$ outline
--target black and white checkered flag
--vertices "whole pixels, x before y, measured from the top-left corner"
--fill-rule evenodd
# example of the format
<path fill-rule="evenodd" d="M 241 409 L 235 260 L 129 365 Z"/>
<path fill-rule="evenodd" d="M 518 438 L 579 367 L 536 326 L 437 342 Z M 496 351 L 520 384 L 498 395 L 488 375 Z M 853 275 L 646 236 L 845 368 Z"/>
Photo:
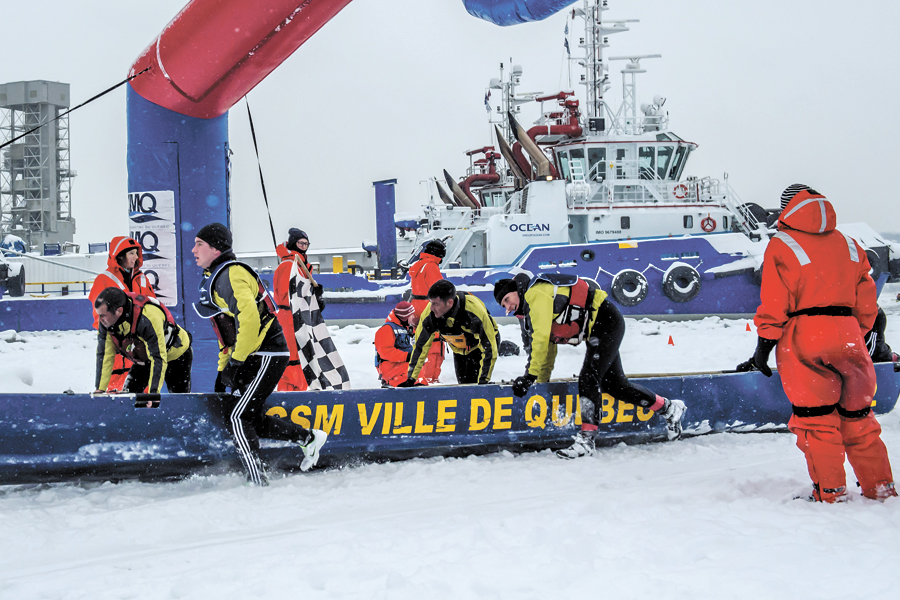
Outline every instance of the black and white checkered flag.
<path fill-rule="evenodd" d="M 306 277 L 305 269 L 301 271 L 295 258 L 290 275 L 290 305 L 293 316 L 294 332 L 298 348 L 299 358 L 309 390 L 350 389 L 349 375 L 329 333 L 313 289 L 312 280 Z"/>

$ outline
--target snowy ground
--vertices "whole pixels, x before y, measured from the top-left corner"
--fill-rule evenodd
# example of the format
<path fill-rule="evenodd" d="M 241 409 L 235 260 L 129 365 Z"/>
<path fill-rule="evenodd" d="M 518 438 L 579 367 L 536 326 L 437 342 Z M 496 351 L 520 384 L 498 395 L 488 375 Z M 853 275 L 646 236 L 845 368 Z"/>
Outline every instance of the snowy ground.
<path fill-rule="evenodd" d="M 430 459 L 318 472 L 276 480 L 265 490 L 247 486 L 239 475 L 194 479 L 177 483 L 0 488 L 0 599 L 333 598 L 616 598 L 895 598 L 892 572 L 900 555 L 900 499 L 880 504 L 856 497 L 844 506 L 826 506 L 791 500 L 809 488 L 804 459 L 789 434 L 717 434 L 666 444 L 604 448 L 591 459 L 564 462 L 545 452 L 517 456 L 507 453 L 461 459 Z M 746 331 L 747 320 L 716 320 L 670 323 L 629 320 L 622 358 L 631 374 L 730 369 L 753 353 L 756 335 Z M 0 392 L 87 392 L 92 387 L 94 336 L 89 332 L 0 333 Z M 335 335 L 356 387 L 376 386 L 372 360 L 374 329 L 350 327 Z M 887 289 L 880 299 L 889 316 L 887 340 L 900 347 L 900 304 L 894 298 L 899 290 Z M 882 418 L 888 450 L 900 457 L 900 415 L 896 411 Z M 579 370 L 581 351 L 562 347 L 555 375 L 568 376 Z M 494 378 L 510 379 L 522 372 L 524 357 L 500 358 Z M 516 327 L 503 326 L 503 337 L 516 340 Z"/>

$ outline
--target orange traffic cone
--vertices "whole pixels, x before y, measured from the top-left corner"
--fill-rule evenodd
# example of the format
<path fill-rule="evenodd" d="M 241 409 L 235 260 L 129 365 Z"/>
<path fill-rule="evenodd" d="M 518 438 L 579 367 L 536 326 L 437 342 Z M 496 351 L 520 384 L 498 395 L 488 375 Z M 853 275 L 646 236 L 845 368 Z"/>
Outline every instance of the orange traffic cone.
<path fill-rule="evenodd" d="M 752 331 L 749 323 L 747 323 L 746 326 L 746 330 L 747 332 L 751 332 Z"/>
<path fill-rule="evenodd" d="M 668 340 L 667 344 L 673 346 L 674 346 L 674 342 L 672 336 L 670 335 L 668 339 Z"/>

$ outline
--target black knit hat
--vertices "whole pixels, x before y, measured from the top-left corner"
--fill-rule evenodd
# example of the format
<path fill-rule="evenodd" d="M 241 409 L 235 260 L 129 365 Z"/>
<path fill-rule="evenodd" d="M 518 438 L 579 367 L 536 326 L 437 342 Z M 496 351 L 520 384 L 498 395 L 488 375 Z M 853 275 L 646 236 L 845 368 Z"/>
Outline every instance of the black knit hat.
<path fill-rule="evenodd" d="M 493 295 L 497 303 L 500 304 L 505 296 L 510 293 L 519 291 L 514 279 L 501 279 L 495 283 Z"/>
<path fill-rule="evenodd" d="M 296 245 L 301 239 L 305 239 L 309 242 L 309 238 L 305 231 L 296 228 L 290 228 L 288 234 L 288 240 L 286 244 L 287 248 L 293 250 L 300 250 Z"/>
<path fill-rule="evenodd" d="M 224 252 L 232 248 L 232 235 L 228 228 L 220 223 L 211 223 L 201 228 L 197 233 L 195 237 L 201 239 L 215 249 Z"/>
<path fill-rule="evenodd" d="M 785 189 L 781 196 L 781 207 L 783 211 L 793 198 L 796 195 L 802 191 L 806 191 L 810 194 L 816 196 L 822 195 L 815 190 L 804 184 L 792 184 Z"/>
<path fill-rule="evenodd" d="M 427 243 L 423 249 L 423 252 L 429 254 L 438 258 L 444 258 L 446 255 L 446 248 L 443 242 L 439 240 L 432 240 Z"/>

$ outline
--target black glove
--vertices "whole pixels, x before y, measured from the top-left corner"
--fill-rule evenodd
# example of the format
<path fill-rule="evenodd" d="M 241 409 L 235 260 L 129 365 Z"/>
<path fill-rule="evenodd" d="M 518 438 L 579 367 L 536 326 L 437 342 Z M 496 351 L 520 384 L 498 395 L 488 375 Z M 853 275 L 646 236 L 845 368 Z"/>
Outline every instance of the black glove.
<path fill-rule="evenodd" d="M 245 362 L 230 358 L 225 367 L 220 373 L 220 381 L 224 386 L 233 390 L 238 389 L 241 383 L 240 372 Z"/>
<path fill-rule="evenodd" d="M 526 375 L 518 377 L 513 381 L 512 389 L 515 396 L 520 398 L 525 396 L 531 386 L 537 379 L 534 375 L 526 374 Z"/>
<path fill-rule="evenodd" d="M 759 337 L 757 347 L 754 355 L 752 359 L 755 367 L 767 377 L 771 377 L 773 373 L 767 364 L 769 356 L 772 350 L 777 344 L 777 340 L 772 340 L 765 338 Z"/>
<path fill-rule="evenodd" d="M 326 304 L 324 300 L 323 295 L 324 289 L 322 285 L 317 285 L 313 287 L 313 292 L 317 300 L 319 307 L 320 312 L 324 311 Z"/>
<path fill-rule="evenodd" d="M 224 393 L 228 390 L 225 385 L 221 380 L 222 372 L 218 371 L 214 386 L 214 393 Z"/>
<path fill-rule="evenodd" d="M 757 369 L 753 363 L 753 359 L 752 357 L 746 361 L 741 363 L 735 367 L 735 372 L 749 372 Z"/>

